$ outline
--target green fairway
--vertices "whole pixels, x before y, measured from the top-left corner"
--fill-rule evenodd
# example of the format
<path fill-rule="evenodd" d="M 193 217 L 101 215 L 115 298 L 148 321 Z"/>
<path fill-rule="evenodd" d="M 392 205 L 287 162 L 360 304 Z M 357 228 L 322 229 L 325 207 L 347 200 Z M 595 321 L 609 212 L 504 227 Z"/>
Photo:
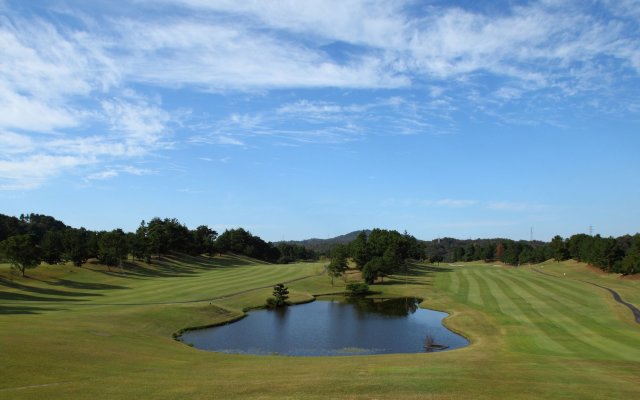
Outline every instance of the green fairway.
<path fill-rule="evenodd" d="M 212 258 L 183 256 L 167 258 L 151 266 L 132 264 L 110 271 L 100 265 L 39 267 L 11 284 L 7 265 L 0 265 L 0 346 L 2 361 L 0 373 L 0 399 L 88 398 L 95 399 L 273 398 L 312 399 L 342 398 L 449 399 L 518 398 L 625 399 L 640 398 L 640 328 L 628 308 L 614 301 L 610 292 L 582 281 L 587 281 L 615 289 L 626 301 L 640 307 L 640 282 L 599 274 L 576 262 L 551 263 L 530 267 L 514 268 L 484 264 L 413 266 L 407 276 L 394 276 L 372 288 L 387 295 L 411 295 L 424 298 L 423 306 L 450 312 L 446 325 L 472 340 L 470 347 L 442 353 L 318 358 L 218 354 L 194 349 L 172 339 L 172 334 L 184 328 L 224 322 L 242 315 L 242 310 L 262 305 L 276 283 L 287 282 L 293 301 L 309 301 L 314 294 L 340 292 L 345 284 L 338 278 L 332 286 L 322 262 L 281 265 L 267 264 L 244 258 L 228 256 Z"/>

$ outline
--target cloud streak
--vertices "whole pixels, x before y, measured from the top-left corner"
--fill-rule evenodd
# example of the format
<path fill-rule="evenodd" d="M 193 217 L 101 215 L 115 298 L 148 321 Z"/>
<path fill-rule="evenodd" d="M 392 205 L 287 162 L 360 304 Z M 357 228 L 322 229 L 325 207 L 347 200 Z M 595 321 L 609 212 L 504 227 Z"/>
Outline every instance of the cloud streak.
<path fill-rule="evenodd" d="M 64 3 L 54 10 L 45 4 L 31 4 L 32 12 L 21 14 L 7 5 L 0 20 L 0 142 L 5 150 L 0 157 L 0 188 L 34 188 L 63 173 L 88 167 L 100 169 L 115 162 L 142 158 L 175 147 L 174 127 L 178 125 L 187 132 L 185 142 L 241 147 L 269 137 L 276 144 L 337 144 L 361 140 L 368 135 L 403 135 L 455 133 L 457 112 L 463 108 L 466 115 L 483 114 L 500 123 L 553 123 L 554 116 L 569 110 L 638 114 L 637 85 L 640 73 L 639 6 L 632 0 L 595 2 L 535 1 L 512 5 L 498 12 L 407 1 L 362 0 L 289 2 L 275 1 L 245 1 L 163 0 L 161 12 L 146 12 L 159 6 L 157 1 L 139 0 L 126 7 L 126 13 L 106 6 L 102 14 L 92 2 Z M 273 103 L 258 111 L 229 112 L 199 122 L 188 111 L 183 114 L 162 104 L 164 95 L 191 91 L 237 98 L 246 94 L 258 97 L 277 91 L 322 89 L 337 94 L 353 91 L 367 94 L 352 102 L 331 97 L 320 100 L 301 94 Z M 518 207 L 496 203 L 489 208 L 506 210 Z M 516 104 L 528 112 L 514 112 L 510 107 Z M 41 161 L 47 170 L 29 164 Z"/>

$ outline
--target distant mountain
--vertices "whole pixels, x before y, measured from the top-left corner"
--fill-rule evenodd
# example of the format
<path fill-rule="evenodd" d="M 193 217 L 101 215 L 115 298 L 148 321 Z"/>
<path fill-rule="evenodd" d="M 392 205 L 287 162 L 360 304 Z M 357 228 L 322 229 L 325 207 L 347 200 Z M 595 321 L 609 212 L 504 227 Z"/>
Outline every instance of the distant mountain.
<path fill-rule="evenodd" d="M 358 230 L 342 235 L 331 238 L 325 239 L 314 238 L 298 241 L 286 241 L 286 243 L 301 245 L 309 249 L 322 253 L 328 253 L 332 247 L 338 244 L 347 244 L 354 240 L 363 230 Z M 368 236 L 371 230 L 364 230 Z"/>

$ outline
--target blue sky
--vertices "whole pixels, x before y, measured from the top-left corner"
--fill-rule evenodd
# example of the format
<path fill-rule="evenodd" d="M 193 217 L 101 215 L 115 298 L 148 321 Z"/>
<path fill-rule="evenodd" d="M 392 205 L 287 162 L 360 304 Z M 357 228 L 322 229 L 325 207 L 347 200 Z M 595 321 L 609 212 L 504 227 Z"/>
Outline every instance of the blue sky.
<path fill-rule="evenodd" d="M 528 239 L 531 227 L 537 240 L 589 231 L 614 236 L 640 231 L 640 2 L 632 0 L 584 1 L 543 0 L 539 1 L 259 1 L 139 0 L 127 2 L 66 0 L 36 1 L 0 1 L 0 212 L 11 215 L 32 212 L 50 214 L 73 226 L 110 230 L 119 227 L 133 231 L 142 219 L 176 217 L 191 228 L 204 223 L 218 230 L 241 226 L 268 240 L 322 238 L 373 227 L 406 230 L 421 239 L 495 237 Z"/>

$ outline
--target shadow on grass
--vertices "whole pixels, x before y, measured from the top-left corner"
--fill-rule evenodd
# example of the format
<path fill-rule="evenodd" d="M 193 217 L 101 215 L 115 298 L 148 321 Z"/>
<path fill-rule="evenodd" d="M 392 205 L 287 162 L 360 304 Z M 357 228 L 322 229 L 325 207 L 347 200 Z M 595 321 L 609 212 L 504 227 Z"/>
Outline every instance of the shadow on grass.
<path fill-rule="evenodd" d="M 52 296 L 73 297 L 101 296 L 103 294 L 80 292 L 75 292 L 65 291 L 49 288 L 29 286 L 15 281 L 11 282 L 3 278 L 0 278 L 0 284 L 4 286 L 32 293 Z M 50 282 L 40 281 L 47 284 L 51 284 Z"/>
<path fill-rule="evenodd" d="M 64 298 L 43 297 L 35 296 L 28 294 L 10 292 L 0 291 L 0 300 L 26 301 L 34 301 L 57 302 L 79 302 L 85 300 Z"/>
<path fill-rule="evenodd" d="M 67 287 L 73 289 L 100 290 L 128 289 L 128 287 L 124 286 L 108 284 L 101 283 L 97 283 L 79 282 L 62 279 L 59 279 L 55 282 L 50 283 L 56 286 L 62 286 Z"/>
<path fill-rule="evenodd" d="M 453 272 L 453 269 L 444 266 L 424 265 L 418 264 L 414 264 L 410 267 L 416 271 L 420 274 L 426 272 L 431 272 L 435 273 L 444 272 Z"/>
<path fill-rule="evenodd" d="M 195 256 L 184 254 L 175 254 L 171 255 L 166 255 L 159 258 L 152 258 L 151 264 L 129 261 L 123 262 L 122 269 L 118 268 L 113 268 L 107 271 L 101 270 L 100 272 L 112 276 L 124 277 L 138 279 L 157 277 L 180 277 L 196 275 L 202 272 L 225 268 L 249 265 L 256 265 L 261 263 L 247 260 L 235 256 L 229 255 L 215 257 Z"/>
<path fill-rule="evenodd" d="M 384 278 L 384 281 L 380 282 L 376 282 L 376 285 L 402 285 L 406 284 L 428 286 L 433 284 L 429 281 L 425 281 L 424 278 L 432 276 L 436 273 L 440 273 L 453 272 L 451 268 L 430 265 L 416 264 L 414 263 L 409 265 L 407 270 Z"/>
<path fill-rule="evenodd" d="M 47 308 L 30 306 L 10 305 L 0 305 L 0 315 L 21 314 L 39 314 L 43 312 L 50 311 L 59 311 L 63 309 L 51 308 Z"/>

